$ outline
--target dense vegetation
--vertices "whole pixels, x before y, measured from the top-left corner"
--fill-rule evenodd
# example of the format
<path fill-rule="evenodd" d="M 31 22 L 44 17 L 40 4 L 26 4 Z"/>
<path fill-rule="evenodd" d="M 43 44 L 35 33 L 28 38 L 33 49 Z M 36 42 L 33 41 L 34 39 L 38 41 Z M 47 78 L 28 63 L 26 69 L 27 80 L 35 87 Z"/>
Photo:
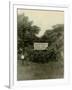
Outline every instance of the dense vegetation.
<path fill-rule="evenodd" d="M 63 60 L 63 53 L 64 49 L 63 51 L 64 46 L 63 48 L 64 44 L 64 26 L 63 24 L 59 24 L 52 27 L 54 28 L 51 30 L 46 30 L 46 31 L 42 37 L 40 38 L 35 35 L 38 34 L 40 32 L 40 28 L 37 26 L 32 24 L 34 23 L 31 21 L 29 21 L 28 17 L 27 17 L 22 14 L 23 15 L 18 15 L 17 18 L 17 47 L 18 59 L 20 59 L 21 55 L 24 55 L 25 56 L 24 60 L 27 61 L 27 60 L 30 61 L 38 63 L 43 63 L 51 61 L 54 61 Z M 45 42 L 49 44 L 48 48 L 45 50 L 34 50 L 33 44 L 35 43 L 33 42 Z"/>

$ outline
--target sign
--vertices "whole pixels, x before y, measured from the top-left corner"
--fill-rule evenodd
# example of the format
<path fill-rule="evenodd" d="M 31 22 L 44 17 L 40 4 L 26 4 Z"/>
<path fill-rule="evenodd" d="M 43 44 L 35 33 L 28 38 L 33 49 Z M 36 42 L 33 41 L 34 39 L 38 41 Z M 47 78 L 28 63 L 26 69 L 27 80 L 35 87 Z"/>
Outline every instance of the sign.
<path fill-rule="evenodd" d="M 34 50 L 46 50 L 48 46 L 48 43 L 34 43 Z"/>

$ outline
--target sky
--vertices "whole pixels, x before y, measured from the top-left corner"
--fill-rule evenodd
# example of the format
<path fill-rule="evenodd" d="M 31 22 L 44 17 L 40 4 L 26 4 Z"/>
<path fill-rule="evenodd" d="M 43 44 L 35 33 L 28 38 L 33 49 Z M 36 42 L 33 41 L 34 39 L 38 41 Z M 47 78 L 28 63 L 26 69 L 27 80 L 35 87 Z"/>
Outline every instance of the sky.
<path fill-rule="evenodd" d="M 33 21 L 33 24 L 38 26 L 42 29 L 41 30 L 40 32 L 37 36 L 41 37 L 44 33 L 46 30 L 51 29 L 52 29 L 52 26 L 58 24 L 64 24 L 64 12 L 62 11 L 55 11 L 51 10 L 53 11 L 49 10 L 51 11 L 47 10 L 30 10 L 22 9 L 18 9 L 17 13 L 18 11 L 18 14 L 20 14 L 24 13 L 25 16 L 28 16 L 29 20 L 29 21 Z"/>

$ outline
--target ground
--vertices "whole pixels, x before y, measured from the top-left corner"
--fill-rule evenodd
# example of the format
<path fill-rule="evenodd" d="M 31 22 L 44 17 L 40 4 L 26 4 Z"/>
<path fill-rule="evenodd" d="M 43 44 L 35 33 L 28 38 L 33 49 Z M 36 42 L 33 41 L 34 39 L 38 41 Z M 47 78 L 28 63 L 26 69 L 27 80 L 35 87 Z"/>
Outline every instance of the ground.
<path fill-rule="evenodd" d="M 18 81 L 23 80 L 31 80 L 44 79 L 56 79 L 59 78 L 57 79 L 62 78 L 64 77 L 64 67 L 63 63 L 55 62 L 51 62 L 43 64 L 39 63 L 27 62 L 24 63 L 24 65 L 22 65 L 20 60 L 18 60 L 17 65 L 17 80 L 20 80 Z"/>

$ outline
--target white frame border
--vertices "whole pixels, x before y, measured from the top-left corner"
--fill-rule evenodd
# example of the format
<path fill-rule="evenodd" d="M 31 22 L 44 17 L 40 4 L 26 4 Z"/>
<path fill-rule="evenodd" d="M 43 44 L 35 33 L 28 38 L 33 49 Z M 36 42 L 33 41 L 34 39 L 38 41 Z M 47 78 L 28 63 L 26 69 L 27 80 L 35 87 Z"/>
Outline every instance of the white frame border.
<path fill-rule="evenodd" d="M 57 4 L 50 4 L 52 3 L 44 5 L 43 4 L 37 5 L 39 4 L 34 5 L 36 4 L 31 5 L 33 4 L 28 4 L 28 5 L 23 2 L 10 2 L 9 5 L 9 12 L 10 16 L 9 14 L 10 18 L 9 16 L 10 21 L 9 30 L 10 28 L 9 39 L 10 37 L 9 41 L 9 45 L 10 43 L 9 48 L 10 48 L 9 51 L 10 49 L 9 53 L 10 51 L 9 60 L 10 58 L 9 67 L 10 68 L 9 73 L 10 77 L 9 78 L 9 84 L 10 88 L 16 87 L 29 86 L 27 87 L 31 86 L 29 87 L 43 86 L 47 86 L 62 85 L 66 85 L 66 84 L 68 85 L 70 81 L 70 65 L 69 67 L 70 63 L 70 62 L 66 60 L 70 60 L 69 53 L 70 51 L 69 50 L 70 44 L 69 46 L 70 41 L 69 34 L 70 36 L 69 30 L 70 30 L 69 26 L 70 28 L 69 21 L 70 23 L 69 19 L 70 21 L 69 16 L 69 5 L 64 5 L 60 4 L 56 5 Z M 39 80 L 23 81 L 19 81 L 21 82 L 16 81 L 16 74 L 17 74 L 15 66 L 16 67 L 17 65 L 15 59 L 16 58 L 16 54 L 14 54 L 16 51 L 16 44 L 17 46 L 16 41 L 16 39 L 15 39 L 17 31 L 16 28 L 17 28 L 17 23 L 15 21 L 17 20 L 16 15 L 16 10 L 17 8 L 21 8 L 32 9 L 39 9 L 46 10 L 46 8 L 51 10 L 63 10 L 65 13 L 65 22 L 64 20 L 65 24 L 65 30 L 63 31 L 67 31 L 63 34 L 65 34 L 65 42 L 64 42 L 66 46 L 65 47 L 65 57 L 66 61 L 64 65 L 65 66 L 65 70 L 64 74 L 65 72 L 65 78 L 63 79 L 61 79 L 57 80 L 59 79 L 47 80 Z M 15 29 L 16 31 L 14 31 Z"/>

